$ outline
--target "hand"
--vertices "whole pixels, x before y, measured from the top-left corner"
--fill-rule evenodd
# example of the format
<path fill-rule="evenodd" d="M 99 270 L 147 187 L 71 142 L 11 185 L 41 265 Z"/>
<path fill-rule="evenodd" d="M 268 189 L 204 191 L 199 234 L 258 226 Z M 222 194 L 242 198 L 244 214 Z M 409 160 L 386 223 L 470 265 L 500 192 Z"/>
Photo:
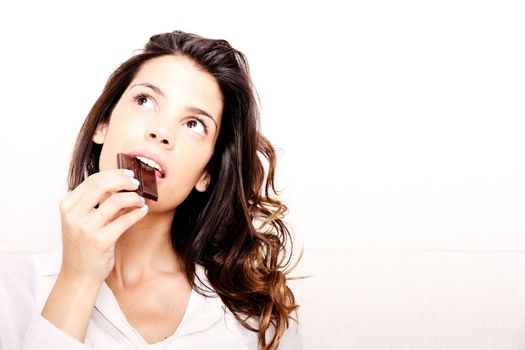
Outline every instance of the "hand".
<path fill-rule="evenodd" d="M 107 277 L 114 267 L 114 249 L 116 241 L 126 230 L 145 216 L 148 208 L 144 204 L 144 199 L 135 192 L 118 192 L 123 190 L 130 191 L 136 190 L 138 186 L 137 181 L 133 182 L 132 172 L 124 169 L 115 170 L 101 171 L 90 176 L 62 200 L 60 204 L 63 245 L 63 257 L 61 274 L 74 279 L 87 279 L 101 284 Z"/>

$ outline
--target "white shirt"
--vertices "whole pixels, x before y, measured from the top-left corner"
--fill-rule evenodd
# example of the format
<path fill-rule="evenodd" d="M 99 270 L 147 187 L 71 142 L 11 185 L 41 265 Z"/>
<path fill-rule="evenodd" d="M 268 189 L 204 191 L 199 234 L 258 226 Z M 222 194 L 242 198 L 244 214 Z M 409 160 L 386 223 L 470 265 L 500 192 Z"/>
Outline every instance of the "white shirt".
<path fill-rule="evenodd" d="M 0 256 L 0 350 L 101 350 L 105 349 L 118 350 L 130 349 L 149 350 L 169 350 L 204 349 L 225 350 L 258 349 L 257 334 L 246 329 L 239 324 L 233 315 L 225 306 L 219 297 L 205 297 L 192 290 L 182 321 L 173 335 L 163 341 L 149 345 L 127 321 L 113 293 L 106 283 L 102 284 L 92 313 L 84 343 L 69 335 L 58 328 L 41 316 L 41 312 L 55 282 L 60 268 L 61 254 L 55 253 L 37 256 Z M 282 338 L 279 349 L 303 349 L 296 322 L 291 321 L 291 325 Z M 206 279 L 202 269 L 197 266 L 197 274 L 206 283 Z"/>

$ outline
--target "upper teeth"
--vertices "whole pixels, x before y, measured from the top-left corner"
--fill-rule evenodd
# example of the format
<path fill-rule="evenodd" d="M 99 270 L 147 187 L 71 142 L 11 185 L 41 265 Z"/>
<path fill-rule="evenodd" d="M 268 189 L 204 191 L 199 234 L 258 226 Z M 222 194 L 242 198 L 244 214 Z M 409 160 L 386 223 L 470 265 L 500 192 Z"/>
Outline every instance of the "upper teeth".
<path fill-rule="evenodd" d="M 137 156 L 135 157 L 144 163 L 162 172 L 162 170 L 159 164 L 153 160 L 141 156 Z"/>

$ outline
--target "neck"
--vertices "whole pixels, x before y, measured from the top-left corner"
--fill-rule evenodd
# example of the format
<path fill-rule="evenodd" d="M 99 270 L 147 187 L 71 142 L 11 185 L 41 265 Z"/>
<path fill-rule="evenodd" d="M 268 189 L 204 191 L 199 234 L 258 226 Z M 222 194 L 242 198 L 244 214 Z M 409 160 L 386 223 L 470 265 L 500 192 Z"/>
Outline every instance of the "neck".
<path fill-rule="evenodd" d="M 107 279 L 107 282 L 120 287 L 132 287 L 157 277 L 175 274 L 179 275 L 184 270 L 182 262 L 173 249 L 171 241 L 171 227 L 174 215 L 174 212 L 168 213 L 160 213 L 150 212 L 141 220 L 126 231 L 122 235 L 117 241 L 115 247 L 115 264 L 113 269 Z"/>

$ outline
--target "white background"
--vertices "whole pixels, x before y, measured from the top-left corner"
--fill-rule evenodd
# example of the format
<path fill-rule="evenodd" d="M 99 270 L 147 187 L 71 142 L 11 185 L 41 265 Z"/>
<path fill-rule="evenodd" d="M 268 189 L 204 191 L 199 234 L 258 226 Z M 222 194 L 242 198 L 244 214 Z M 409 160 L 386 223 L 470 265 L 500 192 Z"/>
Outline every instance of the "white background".
<path fill-rule="evenodd" d="M 66 176 L 74 140 L 86 115 L 113 69 L 145 44 L 152 34 L 179 29 L 210 37 L 224 38 L 247 55 L 256 87 L 262 100 L 262 129 L 279 150 L 278 183 L 290 212 L 288 219 L 306 253 L 296 274 L 312 275 L 309 279 L 293 282 L 301 308 L 305 349 L 525 349 L 525 219 L 525 148 L 523 137 L 525 122 L 525 5 L 518 1 L 403 1 L 227 2 L 130 1 L 96 2 L 12 2 L 0 10 L 1 161 L 0 181 L 3 187 L 0 220 L 0 250 L 10 252 L 42 252 L 56 247 L 60 240 L 58 203 L 66 192 Z"/>

